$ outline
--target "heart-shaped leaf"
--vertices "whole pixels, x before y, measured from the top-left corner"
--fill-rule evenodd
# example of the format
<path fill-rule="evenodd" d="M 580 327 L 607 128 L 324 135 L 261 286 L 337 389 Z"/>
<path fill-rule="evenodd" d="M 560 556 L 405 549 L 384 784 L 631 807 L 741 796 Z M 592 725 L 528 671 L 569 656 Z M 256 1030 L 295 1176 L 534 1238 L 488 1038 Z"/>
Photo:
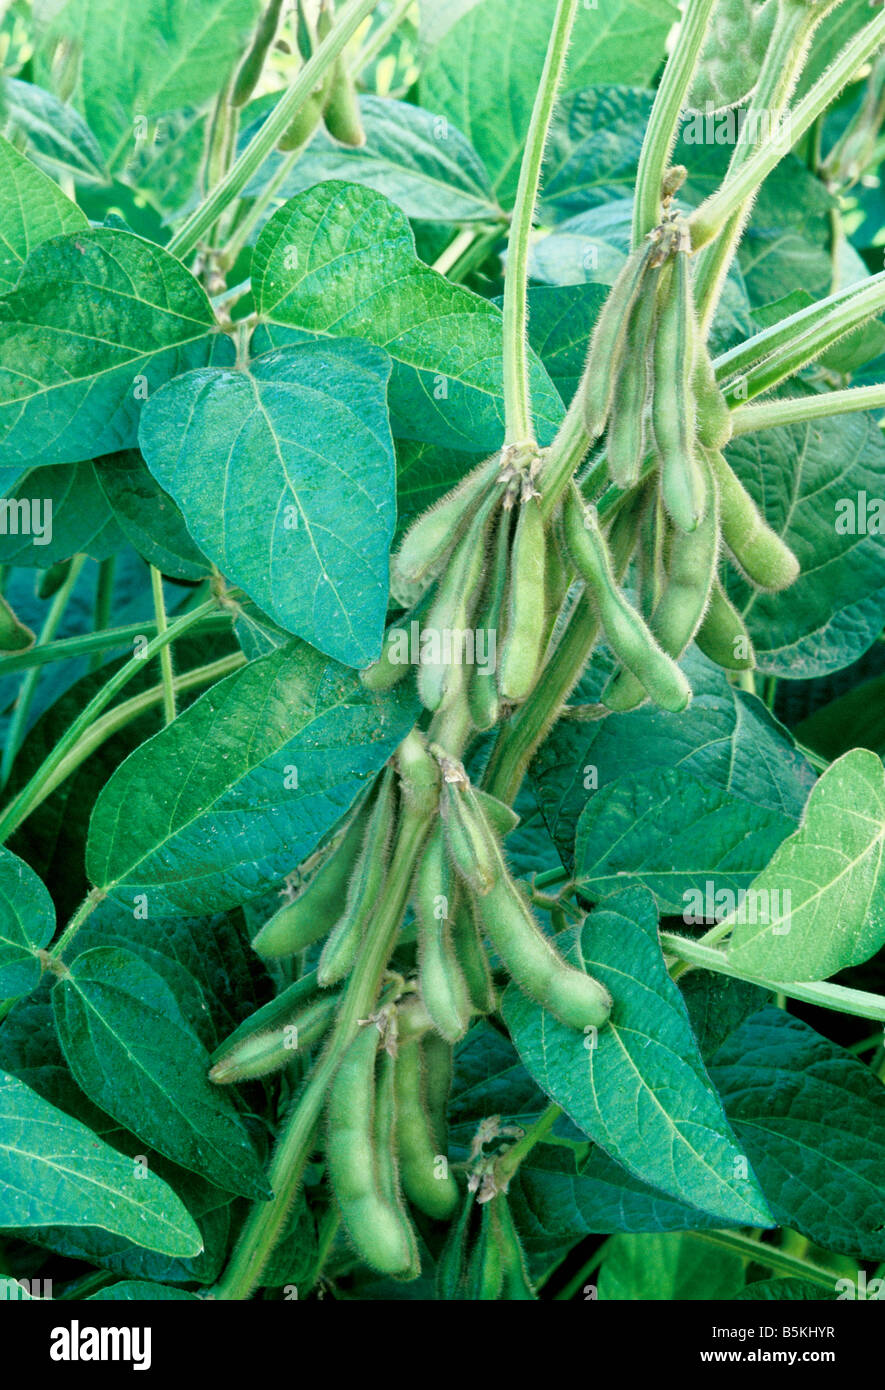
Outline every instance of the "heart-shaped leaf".
<path fill-rule="evenodd" d="M 88 221 L 84 213 L 62 193 L 58 186 L 8 141 L 0 135 L 0 179 L 4 188 L 4 197 L 0 210 L 0 292 L 12 288 L 31 249 L 54 235 L 87 228 Z"/>
<path fill-rule="evenodd" d="M 55 928 L 55 910 L 48 891 L 41 880 L 27 864 L 6 849 L 0 848 L 0 1000 L 26 994 L 38 984 L 41 976 L 41 966 L 36 954 L 37 950 L 47 945 Z"/>

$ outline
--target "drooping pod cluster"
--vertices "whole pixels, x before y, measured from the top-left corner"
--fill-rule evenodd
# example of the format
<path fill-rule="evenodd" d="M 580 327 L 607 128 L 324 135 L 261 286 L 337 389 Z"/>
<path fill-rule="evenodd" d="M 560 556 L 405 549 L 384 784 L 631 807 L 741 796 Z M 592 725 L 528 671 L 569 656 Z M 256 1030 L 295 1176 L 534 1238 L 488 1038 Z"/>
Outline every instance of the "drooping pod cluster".
<path fill-rule="evenodd" d="M 436 1282 L 438 1299 L 446 1301 L 534 1301 L 537 1296 L 531 1282 L 523 1249 L 515 1226 L 506 1192 L 499 1192 L 486 1202 L 480 1202 L 469 1187 L 460 1211 L 451 1228 L 437 1266 Z"/>
<path fill-rule="evenodd" d="M 749 670 L 756 664 L 751 637 L 717 578 L 722 542 L 749 582 L 773 592 L 792 584 L 800 570 L 795 556 L 764 520 L 721 452 L 731 435 L 730 413 L 696 323 L 687 222 L 670 214 L 630 255 L 601 312 L 592 338 L 583 384 L 584 423 L 593 440 L 605 435 L 605 452 L 610 480 L 621 489 L 641 489 L 642 515 L 638 528 L 638 608 L 633 609 L 613 582 L 606 543 L 592 511 L 586 512 L 573 488 L 564 501 L 563 528 L 571 558 L 596 599 L 606 637 L 620 664 L 602 698 L 611 710 L 628 711 L 649 697 L 667 709 L 681 709 L 691 695 L 674 664 L 693 639 L 712 660 L 730 670 Z"/>

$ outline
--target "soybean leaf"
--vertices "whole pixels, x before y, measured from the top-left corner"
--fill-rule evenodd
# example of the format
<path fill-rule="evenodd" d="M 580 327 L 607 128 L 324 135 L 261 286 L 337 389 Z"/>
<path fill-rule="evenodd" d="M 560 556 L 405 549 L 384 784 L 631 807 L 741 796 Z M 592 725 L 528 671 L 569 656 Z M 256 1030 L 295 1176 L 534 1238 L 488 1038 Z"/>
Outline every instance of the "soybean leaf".
<path fill-rule="evenodd" d="M 190 533 L 204 552 L 276 622 L 334 658 L 356 667 L 368 665 L 380 652 L 388 597 L 390 544 L 395 523 L 395 465 L 385 406 L 390 359 L 377 349 L 355 342 L 305 343 L 254 359 L 246 372 L 207 368 L 178 377 L 150 399 L 143 413 L 138 440 L 150 471 L 181 508 Z"/>
<path fill-rule="evenodd" d="M 532 286 L 529 291 L 529 339 L 565 403 L 569 403 L 574 395 L 585 365 L 588 343 L 601 306 L 607 296 L 606 287 L 598 284 L 583 284 L 574 286 L 552 287 Z"/>
<path fill-rule="evenodd" d="M 426 108 L 447 114 L 470 141 L 488 167 L 496 193 L 506 206 L 512 201 L 518 180 L 519 162 L 555 11 L 555 0 L 483 0 L 451 25 L 432 51 L 421 75 L 420 98 Z M 574 26 L 571 57 L 565 76 L 565 91 L 614 80 L 626 84 L 647 85 L 657 70 L 666 35 L 677 16 L 676 7 L 667 0 L 607 0 L 605 8 L 579 8 Z"/>
<path fill-rule="evenodd" d="M 390 390 L 391 427 L 395 435 L 468 451 L 488 451 L 500 447 L 503 427 L 502 322 L 500 311 L 488 301 L 449 281 L 416 258 L 413 234 L 405 215 L 382 195 L 367 188 L 331 181 L 297 195 L 275 213 L 263 230 L 252 256 L 252 287 L 260 322 L 254 340 L 256 352 L 316 335 L 359 337 L 386 349 L 394 361 Z M 562 403 L 540 363 L 532 357 L 530 379 L 537 428 L 543 443 L 549 442 L 562 415 Z"/>
<path fill-rule="evenodd" d="M 261 894 L 283 878 L 339 819 L 413 725 L 416 712 L 413 696 L 401 690 L 382 699 L 371 695 L 352 673 L 302 643 L 294 642 L 255 661 L 220 682 L 128 758 L 106 785 L 92 813 L 86 867 L 92 881 L 119 901 L 131 903 L 135 894 L 146 893 L 150 914 L 160 916 L 220 910 Z"/>
<path fill-rule="evenodd" d="M 598 1280 L 598 1297 L 600 1301 L 615 1300 L 648 1301 L 720 1300 L 734 1298 L 744 1286 L 744 1259 L 737 1253 L 715 1249 L 690 1233 L 619 1234 L 608 1244 Z"/>
<path fill-rule="evenodd" d="M 739 437 L 728 448 L 728 458 L 744 484 L 764 510 L 768 522 L 796 552 L 802 571 L 787 595 L 762 594 L 733 575 L 728 589 L 747 620 L 761 670 L 791 679 L 809 678 L 837 670 L 858 658 L 873 643 L 885 619 L 885 590 L 881 581 L 885 542 L 873 513 L 868 517 L 868 499 L 880 498 L 885 478 L 885 441 L 873 415 L 856 413 Z"/>
<path fill-rule="evenodd" d="M 581 1129 L 635 1176 L 725 1221 L 757 1225 L 771 1225 L 770 1213 L 753 1174 L 740 1177 L 742 1157 L 699 1053 L 681 996 L 667 971 L 661 952 L 653 899 L 645 890 L 627 889 L 594 912 L 581 928 L 557 937 L 564 956 L 606 984 L 615 1002 L 610 1021 L 595 1037 L 584 1038 L 510 985 L 504 996 L 503 1013 L 521 1059 L 539 1084 Z"/>
<path fill-rule="evenodd" d="M 78 112 L 51 92 L 36 84 L 7 77 L 3 89 L 6 102 L 6 114 L 13 127 L 26 138 L 29 155 L 38 166 L 51 175 L 73 177 L 79 184 L 102 185 L 108 181 L 101 150 L 93 134 Z"/>
<path fill-rule="evenodd" d="M 803 1022 L 774 1007 L 767 1007 L 738 1027 L 714 1056 L 709 1070 L 779 1224 L 797 1229 L 824 1248 L 879 1261 L 885 1254 L 885 1092 L 879 1079 L 849 1053 L 821 1036 Z"/>
<path fill-rule="evenodd" d="M 835 1286 L 839 1282 L 834 1279 L 834 1288 L 830 1293 L 819 1284 L 799 1278 L 778 1278 L 759 1281 L 748 1286 L 735 1296 L 735 1301 L 771 1301 L 775 1302 L 804 1300 L 819 1301 L 835 1300 L 840 1297 Z"/>
<path fill-rule="evenodd" d="M 76 957 L 53 991 L 53 1006 L 61 1044 L 73 1075 L 86 1094 L 116 1120 L 176 1163 L 205 1177 L 223 1189 L 256 1199 L 268 1194 L 260 1163 L 230 1097 L 208 1081 L 209 1055 L 185 1019 L 167 982 L 143 960 L 120 947 L 97 947 Z"/>
<path fill-rule="evenodd" d="M 605 84 L 567 93 L 559 103 L 551 125 L 550 138 L 545 151 L 542 187 L 542 214 L 546 222 L 559 222 L 593 206 L 602 206 L 618 199 L 632 198 L 644 130 L 651 112 L 654 93 L 637 87 Z"/>
<path fill-rule="evenodd" d="M 130 1301 L 201 1301 L 199 1296 L 186 1290 L 146 1281 L 130 1280 L 112 1285 L 88 1296 L 87 1301 L 125 1302 Z"/>
<path fill-rule="evenodd" d="M 56 1109 L 14 1076 L 1 1072 L 0 1085 L 0 1226 L 10 1229 L 56 1225 L 98 1227 L 162 1253 L 178 1256 L 194 1255 L 202 1248 L 199 1232 L 182 1203 L 158 1176 L 138 1170 L 131 1160 L 113 1150 L 84 1125 Z"/>
<path fill-rule="evenodd" d="M 41 974 L 41 965 L 36 953 L 49 943 L 55 928 L 55 912 L 48 890 L 29 866 L 5 848 L 0 848 L 0 1000 L 26 994 L 38 985 Z"/>
<path fill-rule="evenodd" d="M 743 903 L 729 919 L 734 926 L 728 949 L 729 959 L 742 971 L 774 980 L 819 980 L 872 957 L 885 941 L 885 880 L 882 869 L 885 834 L 885 773 L 879 756 L 859 747 L 845 754 L 826 769 L 811 794 L 799 828 L 784 842 L 752 884 L 749 896 L 767 910 L 750 912 Z"/>
<path fill-rule="evenodd" d="M 7 495 L 9 499 L 7 533 L 0 536 L 0 563 L 26 567 L 47 568 L 80 552 L 100 561 L 116 553 L 125 541 L 99 485 L 92 462 L 84 461 L 76 464 L 63 464 L 30 470 Z"/>
<path fill-rule="evenodd" d="M 461 222 L 496 220 L 501 217 L 485 168 L 467 140 L 447 119 L 408 103 L 365 94 L 360 99 L 360 112 L 367 142 L 359 148 L 343 147 L 320 130 L 283 182 L 279 192 L 285 199 L 328 179 L 345 180 L 374 189 L 399 206 L 407 217 L 426 221 Z M 276 153 L 267 160 L 245 192 L 250 196 L 257 196 L 275 174 L 284 156 Z"/>
<path fill-rule="evenodd" d="M 874 679 L 863 681 L 853 689 L 816 709 L 795 728 L 796 735 L 804 745 L 813 749 L 829 760 L 834 760 L 850 749 L 860 746 L 885 756 L 885 677 L 879 676 Z"/>
<path fill-rule="evenodd" d="M 146 111 L 153 123 L 182 108 L 206 103 L 219 89 L 241 53 L 257 11 L 256 0 L 69 0 L 53 18 L 53 31 L 77 42 L 83 50 L 74 100 L 103 148 L 109 169 L 117 169 L 130 159 L 139 139 L 145 140 Z"/>
<path fill-rule="evenodd" d="M 211 572 L 211 565 L 190 537 L 183 517 L 173 498 L 160 487 L 137 450 L 128 450 L 96 459 L 94 466 L 100 487 L 119 527 L 140 555 L 166 575 L 181 579 L 201 579 Z"/>
<path fill-rule="evenodd" d="M 76 231 L 88 227 L 88 220 L 75 203 L 71 202 L 49 178 L 6 139 L 0 136 L 0 174 L 6 193 L 0 214 L 0 292 L 4 293 L 16 283 L 24 262 L 33 247 L 57 234 Z"/>
<path fill-rule="evenodd" d="M 123 230 L 91 229 L 50 239 L 31 252 L 15 288 L 0 303 L 0 462 L 42 464 L 74 462 L 134 444 L 141 403 L 167 378 L 209 361 L 216 335 L 212 309 L 202 287 L 182 264 L 159 247 Z"/>
<path fill-rule="evenodd" d="M 688 901 L 704 896 L 710 883 L 715 884 L 715 892 L 737 894 L 748 888 L 786 836 L 796 827 L 796 817 L 761 805 L 708 782 L 679 767 L 662 770 L 652 782 L 646 773 L 634 772 L 604 786 L 589 800 L 578 822 L 575 847 L 575 876 L 582 893 L 593 901 L 634 884 L 648 887 L 654 894 L 661 914 L 685 912 Z"/>

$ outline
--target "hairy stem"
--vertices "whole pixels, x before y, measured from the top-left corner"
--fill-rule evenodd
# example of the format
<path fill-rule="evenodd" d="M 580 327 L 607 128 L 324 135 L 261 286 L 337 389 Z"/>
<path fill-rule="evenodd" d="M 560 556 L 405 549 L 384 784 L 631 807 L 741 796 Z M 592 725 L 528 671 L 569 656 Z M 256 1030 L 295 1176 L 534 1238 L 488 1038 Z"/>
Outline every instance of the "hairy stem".
<path fill-rule="evenodd" d="M 763 429 L 815 420 L 837 415 L 867 410 L 885 409 L 885 385 L 878 384 L 870 386 L 851 388 L 808 397 L 799 397 L 738 407 L 732 414 L 733 435 L 737 436 Z"/>
<path fill-rule="evenodd" d="M 170 724 L 176 717 L 175 689 L 171 650 L 168 644 L 161 649 L 159 656 L 162 681 L 165 724 Z M 153 603 L 158 636 L 167 632 L 168 624 L 162 586 L 162 575 L 156 567 L 151 564 L 150 571 Z"/>
<path fill-rule="evenodd" d="M 553 110 L 565 65 L 566 55 L 579 0 L 558 0 L 557 6 L 542 73 L 536 94 L 525 148 L 523 154 L 509 238 L 503 309 L 505 445 L 525 442 L 533 438 L 528 367 L 528 317 L 527 294 L 529 248 L 544 152 Z"/>
<path fill-rule="evenodd" d="M 149 639 L 158 632 L 155 621 L 147 620 L 111 629 L 58 640 L 41 647 L 36 646 L 25 652 L 13 654 L 0 659 L 0 677 L 12 674 L 21 670 L 108 651 L 121 647 L 131 647 L 135 639 Z M 213 611 L 201 620 L 199 626 L 202 632 L 221 632 L 230 629 L 231 614 Z"/>
<path fill-rule="evenodd" d="M 688 0 L 675 45 L 669 57 L 657 92 L 640 154 L 633 210 L 632 243 L 636 248 L 645 236 L 661 221 L 661 193 L 663 180 L 677 136 L 679 120 L 708 26 L 708 22 L 716 0 Z"/>
<path fill-rule="evenodd" d="M 776 1273 L 804 1278 L 820 1287 L 833 1291 L 837 1277 L 834 1272 L 740 1232 L 723 1230 L 697 1230 L 687 1232 L 688 1236 L 736 1253 Z"/>

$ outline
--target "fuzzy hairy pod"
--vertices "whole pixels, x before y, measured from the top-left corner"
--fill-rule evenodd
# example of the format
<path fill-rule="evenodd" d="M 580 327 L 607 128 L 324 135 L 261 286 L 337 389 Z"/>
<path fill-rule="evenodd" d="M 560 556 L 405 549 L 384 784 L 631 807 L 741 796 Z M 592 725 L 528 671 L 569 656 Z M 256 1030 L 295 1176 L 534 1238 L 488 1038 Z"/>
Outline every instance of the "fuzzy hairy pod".
<path fill-rule="evenodd" d="M 483 631 L 496 633 L 496 651 L 502 631 L 510 556 L 511 511 L 501 510 L 497 520 L 477 625 Z M 491 729 L 498 721 L 500 710 L 497 669 L 489 670 L 477 664 L 472 672 L 468 694 L 470 713 L 475 727 L 482 732 Z"/>
<path fill-rule="evenodd" d="M 464 533 L 484 495 L 496 477 L 501 464 L 497 454 L 476 467 L 429 509 L 416 518 L 406 532 L 393 558 L 392 567 L 394 577 L 406 585 L 427 584 L 438 573 L 447 556 Z"/>
<path fill-rule="evenodd" d="M 395 781 L 392 766 L 385 771 L 366 829 L 362 847 L 349 882 L 344 910 L 327 938 L 318 964 L 317 977 L 321 986 L 327 987 L 346 977 L 353 967 L 367 921 L 374 911 L 385 880 L 389 846 L 395 819 Z"/>
<path fill-rule="evenodd" d="M 498 497 L 493 494 L 480 504 L 464 537 L 457 545 L 445 574 L 441 577 L 434 599 L 427 616 L 425 628 L 442 637 L 449 633 L 453 641 L 470 627 L 479 598 L 485 558 L 485 534 L 493 508 L 497 505 Z M 448 707 L 463 690 L 467 681 L 465 666 L 460 660 L 445 660 L 446 653 L 441 647 L 438 661 L 423 659 L 418 670 L 418 689 L 422 702 L 427 709 L 434 711 Z M 450 653 L 460 657 L 462 652 Z"/>
<path fill-rule="evenodd" d="M 695 315 L 688 252 L 680 246 L 673 259 L 661 271 L 659 318 L 654 350 L 654 380 L 652 415 L 656 448 L 659 456 L 661 497 L 674 524 L 686 531 L 694 530 L 702 517 L 704 491 L 696 454 L 696 407 L 694 393 L 695 358 L 698 332 Z"/>
<path fill-rule="evenodd" d="M 542 644 L 545 630 L 542 619 L 546 603 L 546 560 L 547 540 L 538 497 L 529 497 L 520 504 L 512 548 L 509 578 L 506 627 L 499 674 L 499 687 L 502 697 L 509 702 L 520 702 L 527 698 L 537 678 L 543 654 Z"/>
<path fill-rule="evenodd" d="M 730 409 L 723 393 L 718 385 L 713 366 L 706 344 L 698 344 L 693 383 L 696 406 L 696 419 L 697 437 L 700 443 L 707 448 L 722 449 L 731 437 L 733 428 Z"/>
<path fill-rule="evenodd" d="M 711 660 L 724 669 L 737 671 L 750 670 L 755 667 L 755 655 L 752 642 L 743 619 L 728 598 L 717 578 L 712 587 L 709 606 L 695 639 L 700 650 Z"/>
<path fill-rule="evenodd" d="M 472 787 L 468 784 L 446 783 L 442 805 L 447 849 L 457 873 L 471 891 L 480 897 L 492 891 L 499 870 L 500 858 L 495 836 Z"/>
<path fill-rule="evenodd" d="M 235 1042 L 231 1039 L 216 1050 L 208 1077 L 214 1084 L 229 1084 L 261 1077 L 283 1069 L 298 1055 L 305 1052 L 325 1035 L 334 1017 L 339 1001 L 336 994 L 314 998 L 274 1026 L 264 1028 L 242 1036 Z"/>
<path fill-rule="evenodd" d="M 459 1204 L 459 1190 L 454 1177 L 448 1172 L 447 1155 L 438 1151 L 426 1100 L 426 1088 L 421 1042 L 414 1041 L 398 1048 L 394 1071 L 396 1099 L 396 1144 L 403 1190 L 409 1201 L 432 1219 L 449 1220 Z M 442 1167 L 442 1176 L 436 1176 Z"/>
<path fill-rule="evenodd" d="M 647 238 L 628 258 L 604 303 L 593 332 L 586 365 L 579 389 L 583 394 L 583 410 L 585 425 L 591 440 L 599 437 L 605 429 L 624 358 L 628 327 L 632 310 L 644 288 L 655 245 L 654 240 Z"/>
<path fill-rule="evenodd" d="M 277 31 L 283 6 L 283 0 L 267 0 L 252 42 L 236 74 L 230 100 L 231 105 L 237 108 L 244 106 L 249 100 L 261 76 L 268 52 L 273 44 Z"/>
<path fill-rule="evenodd" d="M 646 416 L 651 392 L 654 343 L 657 313 L 657 271 L 651 270 L 630 315 L 623 356 L 616 382 L 606 442 L 606 454 L 610 478 L 618 487 L 632 487 L 637 482 L 648 447 Z"/>
<path fill-rule="evenodd" d="M 708 457 L 719 486 L 722 538 L 741 570 L 752 583 L 763 590 L 776 592 L 790 586 L 798 577 L 800 569 L 796 556 L 766 522 L 752 499 L 719 451 L 711 450 Z"/>
<path fill-rule="evenodd" d="M 436 1029 L 447 1041 L 454 1043 L 466 1033 L 471 1017 L 470 995 L 452 943 L 451 930 L 457 887 L 447 859 L 442 822 L 437 820 L 426 844 L 416 876 L 415 905 L 419 926 L 418 945 L 419 979 L 422 999 Z"/>

